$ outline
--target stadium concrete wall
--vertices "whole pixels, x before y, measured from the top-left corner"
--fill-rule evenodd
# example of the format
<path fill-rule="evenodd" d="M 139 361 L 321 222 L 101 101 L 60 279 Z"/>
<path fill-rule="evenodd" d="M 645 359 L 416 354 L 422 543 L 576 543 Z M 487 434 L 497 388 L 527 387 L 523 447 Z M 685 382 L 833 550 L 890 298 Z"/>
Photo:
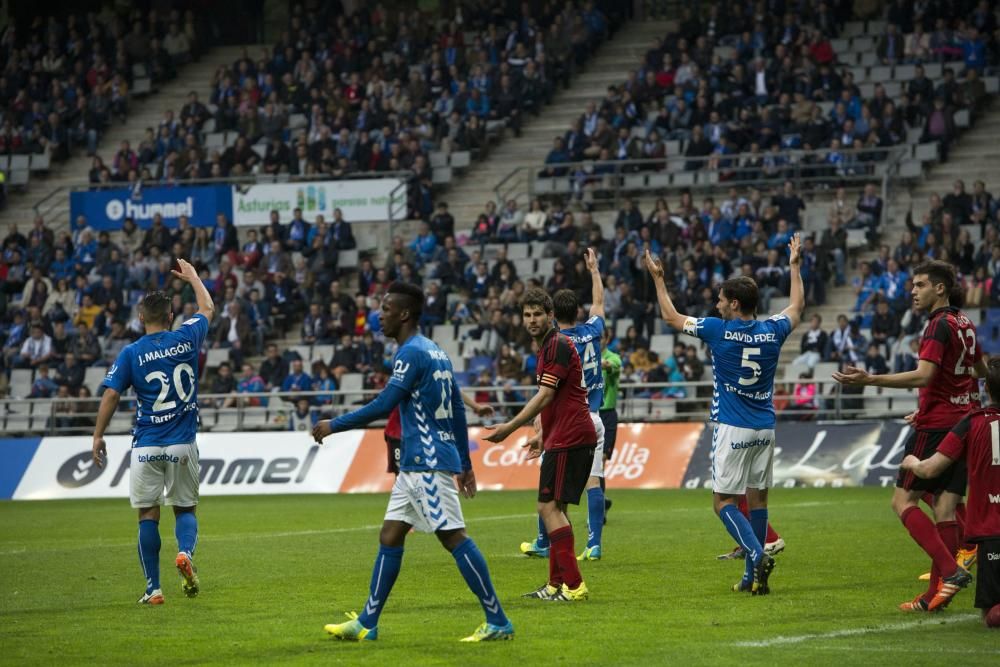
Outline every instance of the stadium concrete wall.
<path fill-rule="evenodd" d="M 206 433 L 198 437 L 203 495 L 388 492 L 394 479 L 387 471 L 387 449 L 380 430 L 359 430 L 329 436 L 321 447 L 314 444 L 307 432 Z M 778 424 L 774 467 L 776 487 L 892 486 L 910 427 L 897 422 L 859 422 L 825 423 L 800 422 Z M 90 436 L 0 439 L 0 450 L 5 464 L 0 468 L 0 499 L 26 500 L 128 497 L 131 436 L 108 436 L 108 461 L 102 470 L 91 461 Z M 615 451 L 606 468 L 607 483 L 614 488 L 703 488 L 711 485 L 711 427 L 702 423 L 620 423 Z M 481 439 L 485 431 L 470 428 L 470 451 L 481 490 L 536 489 L 539 462 L 523 446 L 532 431 L 523 428 L 499 446 Z"/>

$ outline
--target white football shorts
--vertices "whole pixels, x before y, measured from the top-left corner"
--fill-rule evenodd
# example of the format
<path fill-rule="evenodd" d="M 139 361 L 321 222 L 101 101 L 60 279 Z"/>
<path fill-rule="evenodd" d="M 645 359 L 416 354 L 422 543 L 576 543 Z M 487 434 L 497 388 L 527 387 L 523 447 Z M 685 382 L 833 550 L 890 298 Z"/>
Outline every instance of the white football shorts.
<path fill-rule="evenodd" d="M 418 531 L 432 533 L 441 530 L 453 530 L 465 527 L 458 491 L 451 473 L 442 471 L 411 472 L 403 471 L 398 474 L 391 492 L 384 520 L 402 521 L 412 526 Z"/>
<path fill-rule="evenodd" d="M 602 420 L 597 412 L 591 412 L 590 414 L 597 435 L 597 439 L 590 476 L 604 477 L 604 472 L 605 462 L 604 455 L 605 433 L 605 428 Z"/>
<path fill-rule="evenodd" d="M 712 456 L 713 492 L 734 495 L 746 494 L 746 488 L 765 489 L 772 487 L 775 433 L 774 429 L 755 430 L 718 423 L 713 430 Z"/>
<path fill-rule="evenodd" d="M 199 455 L 196 443 L 135 447 L 131 450 L 130 473 L 130 500 L 133 508 L 148 508 L 160 505 L 183 507 L 192 507 L 198 505 L 199 495 Z"/>

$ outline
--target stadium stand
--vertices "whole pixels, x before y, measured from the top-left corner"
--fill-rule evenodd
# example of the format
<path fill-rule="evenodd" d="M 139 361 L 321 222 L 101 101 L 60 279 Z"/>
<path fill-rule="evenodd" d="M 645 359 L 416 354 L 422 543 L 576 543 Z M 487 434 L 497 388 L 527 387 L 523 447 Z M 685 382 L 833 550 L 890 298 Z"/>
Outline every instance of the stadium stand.
<path fill-rule="evenodd" d="M 94 395 L 113 350 L 140 332 L 133 305 L 149 285 L 169 291 L 182 318 L 191 298 L 168 275 L 174 252 L 197 259 L 215 296 L 220 316 L 205 352 L 206 387 L 228 396 L 205 405 L 206 428 L 285 428 L 294 405 L 280 397 L 239 397 L 256 392 L 313 390 L 313 411 L 339 410 L 382 387 L 393 348 L 378 336 L 377 298 L 392 279 L 421 281 L 429 294 L 423 327 L 454 359 L 462 384 L 488 387 L 510 406 L 525 399 L 519 387 L 532 384 L 532 354 L 515 305 L 521 291 L 534 280 L 553 290 L 568 286 L 589 300 L 590 282 L 579 257 L 587 245 L 599 248 L 615 347 L 627 361 L 623 383 L 639 383 L 625 409 L 631 419 L 666 419 L 704 409 L 711 361 L 700 347 L 667 332 L 656 316 L 651 286 L 636 262 L 645 246 L 664 257 L 678 303 L 692 314 L 711 314 L 719 281 L 737 272 L 752 274 L 762 286 L 762 313 L 782 308 L 788 287 L 781 249 L 795 230 L 806 231 L 806 282 L 824 341 L 788 346 L 782 404 L 791 416 L 809 418 L 830 398 L 814 385 L 845 360 L 892 369 L 912 362 L 907 346 L 923 322 L 906 308 L 906 271 L 924 256 L 960 258 L 964 284 L 984 339 L 1000 340 L 1000 288 L 995 289 L 996 204 L 975 184 L 966 215 L 961 191 L 912 217 L 911 240 L 902 239 L 899 206 L 911 196 L 903 187 L 963 160 L 962 127 L 990 129 L 995 51 L 991 32 L 981 68 L 953 59 L 954 48 L 979 52 L 968 22 L 948 16 L 955 29 L 938 52 L 920 63 L 884 53 L 885 21 L 852 22 L 818 13 L 779 19 L 760 35 L 750 32 L 750 49 L 712 18 L 644 26 L 663 35 L 633 74 L 613 70 L 614 87 L 590 109 L 578 92 L 600 82 L 603 53 L 635 49 L 616 39 L 596 48 L 617 20 L 590 5 L 547 8 L 538 16 L 465 15 L 461 26 L 415 14 L 400 22 L 374 12 L 350 17 L 291 16 L 288 36 L 253 60 L 249 51 L 218 69 L 203 105 L 163 117 L 164 124 L 136 143 L 136 165 L 144 181 L 210 175 L 268 180 L 317 173 L 329 178 L 359 170 L 403 167 L 423 174 L 409 207 L 421 223 L 400 227 L 388 248 L 366 243 L 335 247 L 328 223 L 306 224 L 302 249 L 289 241 L 287 220 L 257 230 L 261 243 L 242 233 L 234 244 L 227 220 L 217 231 L 127 229 L 97 236 L 82 228 L 56 234 L 40 217 L 26 230 L 11 228 L 3 242 L 5 368 L 9 370 L 8 395 L 22 399 L 37 391 L 54 392 L 51 403 L 7 403 L 6 428 L 27 431 L 36 418 L 86 429 L 85 410 L 60 398 Z M 611 137 L 611 162 L 623 161 L 605 199 L 556 190 L 555 180 L 570 182 L 575 150 L 592 148 L 586 129 Z M 545 131 L 556 159 L 536 163 L 516 196 L 482 207 L 481 188 L 502 188 L 479 173 L 525 165 L 515 155 Z M 862 146 L 839 162 L 809 163 L 811 121 L 819 146 L 853 126 Z M 521 124 L 521 115 L 538 109 L 552 96 L 552 115 L 581 121 L 556 144 L 545 118 Z M 748 107 L 733 104 L 734 97 L 754 98 L 755 83 L 732 83 L 760 55 L 768 94 Z M 515 106 L 501 105 L 511 75 L 521 92 L 532 87 L 534 62 L 550 88 L 536 102 L 521 94 Z M 933 103 L 911 88 L 928 86 L 945 98 L 947 137 L 939 134 Z M 863 154 L 880 150 L 897 162 L 883 172 Z M 904 410 L 912 396 L 886 396 L 879 409 Z M 757 141 L 762 158 L 727 151 L 728 135 L 741 150 Z M 497 145 L 471 140 L 470 128 L 482 136 L 512 134 Z M 194 170 L 174 165 L 194 141 Z M 764 174 L 757 184 L 725 176 L 726 171 Z M 56 387 L 45 388 L 42 364 L 53 368 Z M 673 121 L 690 101 L 689 129 Z M 34 358 L 36 344 L 54 350 L 48 358 Z M 308 30 L 314 25 L 335 26 L 326 36 Z M 234 415 L 226 409 L 237 403 L 253 409 Z M 97 181 L 116 175 L 96 166 Z M 661 164 L 627 162 L 650 155 Z M 41 340 L 31 329 L 42 322 Z"/>

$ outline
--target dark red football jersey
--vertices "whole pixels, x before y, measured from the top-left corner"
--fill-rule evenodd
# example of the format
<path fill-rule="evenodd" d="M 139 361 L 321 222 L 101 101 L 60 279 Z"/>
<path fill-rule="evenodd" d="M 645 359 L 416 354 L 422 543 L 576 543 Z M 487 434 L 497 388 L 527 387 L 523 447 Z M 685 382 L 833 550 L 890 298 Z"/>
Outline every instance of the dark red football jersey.
<path fill-rule="evenodd" d="M 384 436 L 401 440 L 401 423 L 398 405 L 390 414 L 384 429 Z"/>
<path fill-rule="evenodd" d="M 555 398 L 541 412 L 544 451 L 567 449 L 583 446 L 594 447 L 597 442 L 596 432 L 589 411 L 586 389 L 582 380 L 582 366 L 578 353 L 570 340 L 553 327 L 541 342 L 536 372 L 536 384 L 556 390 Z"/>
<path fill-rule="evenodd" d="M 979 390 L 978 381 L 973 375 L 974 366 L 982 355 L 981 348 L 977 340 L 975 325 L 957 308 L 950 306 L 933 311 L 921 341 L 919 358 L 933 363 L 939 368 L 929 385 L 919 390 L 916 428 L 923 430 L 949 430 L 971 410 L 979 406 Z"/>
<path fill-rule="evenodd" d="M 954 460 L 965 459 L 968 473 L 968 490 L 966 498 L 966 513 L 965 536 L 967 540 L 978 541 L 1000 538 L 1000 406 L 991 406 L 986 408 L 976 409 L 962 419 L 946 436 L 936 450 Z"/>

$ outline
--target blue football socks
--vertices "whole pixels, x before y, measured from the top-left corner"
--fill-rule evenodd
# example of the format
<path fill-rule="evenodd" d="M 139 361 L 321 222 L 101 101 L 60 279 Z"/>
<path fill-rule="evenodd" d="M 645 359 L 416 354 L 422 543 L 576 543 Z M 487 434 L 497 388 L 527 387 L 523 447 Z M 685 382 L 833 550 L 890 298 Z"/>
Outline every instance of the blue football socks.
<path fill-rule="evenodd" d="M 147 595 L 160 588 L 160 579 L 159 556 L 161 541 L 158 529 L 158 521 L 147 519 L 139 521 L 138 542 L 138 552 L 141 566 L 147 583 L 146 591 Z"/>
<path fill-rule="evenodd" d="M 599 487 L 595 487 L 587 490 L 588 511 L 588 534 L 587 547 L 601 546 L 601 544 L 605 513 L 605 498 L 603 490 Z"/>
<path fill-rule="evenodd" d="M 184 512 L 176 516 L 175 533 L 178 545 L 178 551 L 186 553 L 192 557 L 197 542 L 198 526 L 197 518 L 194 512 Z"/>
<path fill-rule="evenodd" d="M 767 529 L 768 521 L 768 508 L 750 509 L 750 521 L 754 535 L 758 541 L 762 546 L 766 544 Z"/>
<path fill-rule="evenodd" d="M 459 570 L 470 588 L 479 600 L 485 613 L 487 622 L 497 626 L 506 626 L 508 621 L 494 589 L 485 559 L 472 538 L 468 538 L 452 551 Z"/>
<path fill-rule="evenodd" d="M 537 518 L 538 530 L 536 542 L 538 548 L 550 548 L 550 542 L 548 534 L 541 516 L 539 514 Z"/>
<path fill-rule="evenodd" d="M 403 553 L 403 547 L 391 547 L 380 545 L 379 551 L 374 564 L 370 587 L 370 594 L 358 619 L 362 626 L 368 629 L 376 628 L 382 610 L 400 571 Z"/>
<path fill-rule="evenodd" d="M 755 563 L 763 556 L 763 547 L 755 535 L 753 528 L 745 516 L 732 504 L 726 504 L 721 510 L 719 516 L 730 535 L 743 549 L 746 555 Z"/>

